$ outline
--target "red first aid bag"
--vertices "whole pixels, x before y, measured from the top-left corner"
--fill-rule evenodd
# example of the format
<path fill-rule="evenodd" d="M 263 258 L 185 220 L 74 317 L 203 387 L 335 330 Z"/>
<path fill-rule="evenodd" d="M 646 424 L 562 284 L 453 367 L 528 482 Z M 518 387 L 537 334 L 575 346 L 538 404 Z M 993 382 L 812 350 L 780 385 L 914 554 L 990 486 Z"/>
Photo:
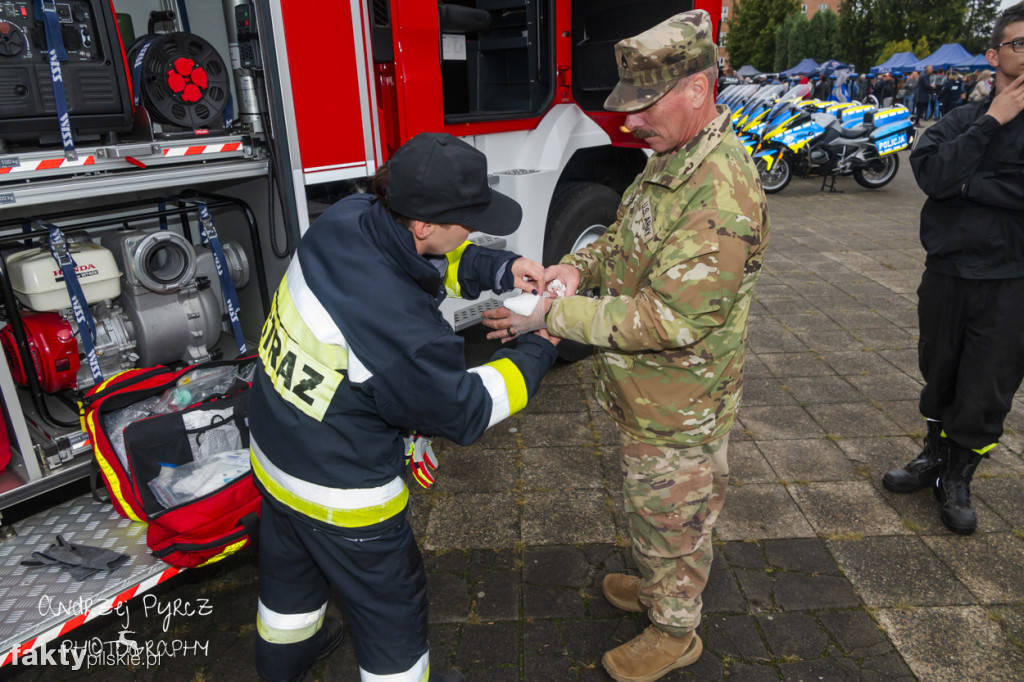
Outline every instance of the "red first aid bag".
<path fill-rule="evenodd" d="M 83 424 L 90 435 L 101 474 L 116 511 L 126 518 L 147 523 L 147 544 L 155 556 L 171 565 L 190 568 L 218 561 L 256 539 L 261 500 L 249 466 L 248 395 L 256 360 L 255 356 L 232 361 L 204 363 L 175 371 L 165 367 L 128 370 L 93 388 L 82 401 Z"/>

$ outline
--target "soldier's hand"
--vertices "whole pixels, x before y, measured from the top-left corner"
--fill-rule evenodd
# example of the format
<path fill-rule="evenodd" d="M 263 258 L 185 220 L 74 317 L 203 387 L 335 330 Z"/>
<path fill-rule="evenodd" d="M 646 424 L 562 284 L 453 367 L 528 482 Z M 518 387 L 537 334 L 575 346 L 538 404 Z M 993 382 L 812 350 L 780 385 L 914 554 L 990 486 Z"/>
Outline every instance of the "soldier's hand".
<path fill-rule="evenodd" d="M 541 264 L 521 256 L 512 263 L 512 270 L 514 277 L 514 286 L 519 289 L 527 293 L 539 293 L 544 288 L 545 280 L 545 269 Z"/>
<path fill-rule="evenodd" d="M 1024 108 L 1024 73 L 999 92 L 993 99 L 987 113 L 1003 125 L 1014 119 Z"/>
<path fill-rule="evenodd" d="M 551 335 L 546 329 L 542 329 L 535 332 L 538 336 L 547 340 L 556 346 L 560 343 L 562 337 L 558 337 Z"/>
<path fill-rule="evenodd" d="M 504 343 L 513 340 L 521 334 L 546 328 L 545 316 L 551 305 L 553 299 L 544 297 L 537 299 L 537 303 L 531 315 L 521 315 L 503 307 L 482 312 L 482 323 L 489 328 L 496 330 L 487 334 L 487 339 L 497 339 Z"/>
<path fill-rule="evenodd" d="M 556 279 L 560 280 L 565 286 L 566 291 L 566 295 L 575 295 L 579 287 L 581 276 L 578 269 L 568 264 L 559 264 L 550 266 L 544 270 L 544 278 L 545 286 L 550 282 Z"/>

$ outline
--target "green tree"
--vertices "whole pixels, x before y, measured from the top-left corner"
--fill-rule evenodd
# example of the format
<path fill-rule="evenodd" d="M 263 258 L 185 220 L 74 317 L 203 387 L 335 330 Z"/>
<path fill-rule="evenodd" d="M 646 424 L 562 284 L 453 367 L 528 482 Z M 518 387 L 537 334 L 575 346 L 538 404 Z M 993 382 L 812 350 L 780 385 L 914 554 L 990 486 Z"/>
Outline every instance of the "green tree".
<path fill-rule="evenodd" d="M 839 18 L 839 27 L 837 39 L 837 57 L 843 61 L 854 65 L 861 70 L 868 68 L 874 64 L 874 58 L 886 40 L 879 42 L 877 37 L 881 27 L 877 26 L 874 5 L 880 0 L 843 0 L 840 7 Z"/>
<path fill-rule="evenodd" d="M 776 72 L 792 67 L 808 55 L 807 48 L 807 36 L 808 20 L 802 12 L 796 12 L 786 17 L 776 32 L 775 59 L 774 68 Z"/>
<path fill-rule="evenodd" d="M 957 40 L 964 48 L 973 53 L 982 53 L 987 49 L 996 18 L 999 12 L 999 0 L 966 0 L 966 12 Z"/>
<path fill-rule="evenodd" d="M 788 15 L 796 11 L 799 6 L 796 0 L 738 0 L 733 12 L 734 16 L 728 23 L 727 47 L 732 65 L 751 64 L 760 70 L 769 71 L 774 64 L 776 31 Z"/>
<path fill-rule="evenodd" d="M 887 60 L 895 54 L 903 52 L 913 52 L 913 45 L 909 39 L 905 39 L 898 41 L 891 41 L 887 43 L 883 47 L 882 51 L 875 60 L 875 64 L 879 64 Z"/>
<path fill-rule="evenodd" d="M 833 58 L 837 55 L 835 42 L 838 30 L 838 16 L 827 7 L 816 12 L 809 22 L 807 40 L 811 57 L 820 62 Z"/>
<path fill-rule="evenodd" d="M 777 72 L 788 68 L 789 61 L 788 50 L 789 22 L 789 17 L 776 29 L 775 44 L 775 55 L 773 65 L 773 71 Z"/>
<path fill-rule="evenodd" d="M 792 23 L 790 32 L 788 38 L 788 51 L 790 63 L 786 68 L 794 66 L 804 59 L 811 56 L 810 48 L 808 39 L 809 35 L 809 21 L 803 12 L 796 12 L 792 17 Z"/>
<path fill-rule="evenodd" d="M 962 0 L 874 0 L 872 9 L 883 38 L 882 45 L 890 40 L 908 38 L 916 44 L 921 37 L 926 38 L 928 45 L 939 45 L 954 41 L 960 30 L 966 14 L 966 3 Z"/>
<path fill-rule="evenodd" d="M 932 50 L 929 46 L 928 40 L 925 36 L 921 36 L 915 44 L 912 51 L 919 59 L 923 59 L 931 54 Z"/>

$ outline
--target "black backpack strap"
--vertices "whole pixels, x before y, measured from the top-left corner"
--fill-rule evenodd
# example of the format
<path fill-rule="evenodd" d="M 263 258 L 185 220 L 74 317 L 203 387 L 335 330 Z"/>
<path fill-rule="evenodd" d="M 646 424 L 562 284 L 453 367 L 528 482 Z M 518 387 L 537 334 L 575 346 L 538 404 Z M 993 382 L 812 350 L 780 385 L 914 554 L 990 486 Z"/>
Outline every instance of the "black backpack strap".
<path fill-rule="evenodd" d="M 258 514 L 254 512 L 250 512 L 241 518 L 239 522 L 245 529 L 251 544 L 254 549 L 258 549 L 259 527 L 260 519 Z"/>
<path fill-rule="evenodd" d="M 91 493 L 94 500 L 101 504 L 111 504 L 111 499 L 108 492 L 105 498 L 101 496 L 99 491 L 101 488 L 105 489 L 105 485 L 100 486 L 99 481 L 101 473 L 98 463 L 94 457 L 90 464 L 90 468 L 89 477 Z"/>

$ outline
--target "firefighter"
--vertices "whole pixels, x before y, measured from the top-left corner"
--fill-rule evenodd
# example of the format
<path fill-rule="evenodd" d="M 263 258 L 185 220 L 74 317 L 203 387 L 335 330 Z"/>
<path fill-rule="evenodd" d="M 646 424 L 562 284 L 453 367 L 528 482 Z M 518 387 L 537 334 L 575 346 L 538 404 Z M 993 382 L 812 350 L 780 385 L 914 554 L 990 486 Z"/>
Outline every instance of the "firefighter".
<path fill-rule="evenodd" d="M 931 487 L 940 504 L 940 518 L 948 529 L 960 535 L 972 534 L 978 525 L 969 490 L 975 471 L 1003 436 L 1004 422 L 1024 378 L 1024 176 L 1021 160 L 1024 156 L 1024 2 L 1005 10 L 996 21 L 985 59 L 996 70 L 993 96 L 953 109 L 923 134 L 910 159 L 917 183 L 928 196 L 921 211 L 920 236 L 926 251 L 925 271 L 918 290 L 919 364 L 925 382 L 918 406 L 928 425 L 922 452 L 902 468 L 888 471 L 881 480 L 886 489 L 895 493 L 911 493 Z"/>
<path fill-rule="evenodd" d="M 472 230 L 503 236 L 516 230 L 523 214 L 518 203 L 488 187 L 485 155 L 448 134 L 422 133 L 403 145 L 373 179 L 373 194 L 350 195 L 333 205 L 306 232 L 277 291 L 259 343 L 260 364 L 250 400 L 251 462 L 264 497 L 260 537 L 256 667 L 265 680 L 300 679 L 315 661 L 326 656 L 342 639 L 342 623 L 325 615 L 331 587 L 340 596 L 363 678 L 393 681 L 462 680 L 455 670 L 441 675 L 429 673 L 426 582 L 423 563 L 408 521 L 404 436 L 413 430 L 465 444 L 476 440 L 484 430 L 523 408 L 556 357 L 556 341 L 543 332 L 522 335 L 515 349 L 501 349 L 487 364 L 466 370 L 463 343 L 437 310 L 446 293 L 474 299 L 481 291 L 533 290 L 544 283 L 541 265 L 506 251 L 482 248 L 465 241 Z"/>

